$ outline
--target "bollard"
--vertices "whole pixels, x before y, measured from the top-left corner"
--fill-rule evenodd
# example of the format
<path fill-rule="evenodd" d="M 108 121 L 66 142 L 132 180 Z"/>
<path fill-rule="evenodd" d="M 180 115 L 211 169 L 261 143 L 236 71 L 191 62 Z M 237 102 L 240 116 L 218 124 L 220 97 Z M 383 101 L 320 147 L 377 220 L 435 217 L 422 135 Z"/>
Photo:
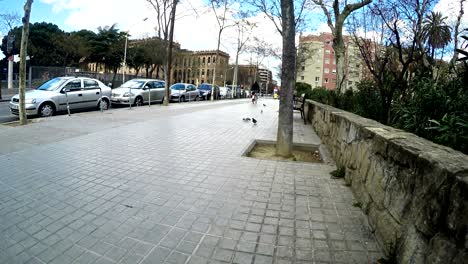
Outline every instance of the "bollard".
<path fill-rule="evenodd" d="M 97 88 L 99 88 L 100 94 L 100 107 L 101 113 L 103 113 L 102 98 L 102 90 L 100 86 Z"/>
<path fill-rule="evenodd" d="M 149 87 L 149 103 L 148 101 L 149 104 L 149 108 L 151 105 L 151 87 Z"/>
<path fill-rule="evenodd" d="M 66 98 L 66 102 L 67 108 L 68 116 L 71 116 L 70 111 L 68 98 L 68 94 L 67 94 L 69 89 L 65 88 L 67 89 L 64 89 Z"/>

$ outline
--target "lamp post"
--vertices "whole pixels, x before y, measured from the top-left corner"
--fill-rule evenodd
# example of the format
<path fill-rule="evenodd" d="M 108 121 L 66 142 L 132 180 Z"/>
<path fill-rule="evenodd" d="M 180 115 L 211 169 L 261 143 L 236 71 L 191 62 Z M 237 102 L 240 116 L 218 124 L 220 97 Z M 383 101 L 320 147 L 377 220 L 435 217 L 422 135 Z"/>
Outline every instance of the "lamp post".
<path fill-rule="evenodd" d="M 126 64 L 127 51 L 128 41 L 128 37 L 130 29 L 140 22 L 143 22 L 147 20 L 149 18 L 145 17 L 142 21 L 139 21 L 131 26 L 126 32 L 125 37 L 126 37 L 125 39 L 124 58 L 123 63 L 122 80 L 122 84 L 125 83 Z M 132 102 L 131 99 L 131 87 L 129 87 L 129 92 L 128 96 L 129 100 L 129 108 L 131 109 Z"/>
<path fill-rule="evenodd" d="M 145 17 L 142 21 L 139 21 L 131 26 L 126 32 L 125 37 L 126 37 L 125 40 L 124 57 L 123 64 L 122 81 L 123 84 L 125 82 L 126 64 L 127 51 L 128 41 L 128 34 L 131 28 L 137 24 L 141 22 L 143 22 L 147 20 L 149 18 Z"/>

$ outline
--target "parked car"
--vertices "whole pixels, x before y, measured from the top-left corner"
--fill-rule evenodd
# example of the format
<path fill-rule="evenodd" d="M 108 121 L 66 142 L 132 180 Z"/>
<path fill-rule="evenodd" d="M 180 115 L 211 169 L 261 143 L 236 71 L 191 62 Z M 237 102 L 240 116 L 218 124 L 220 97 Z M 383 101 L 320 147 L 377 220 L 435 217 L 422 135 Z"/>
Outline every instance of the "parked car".
<path fill-rule="evenodd" d="M 151 101 L 152 102 L 161 102 L 164 100 L 165 90 L 164 91 L 165 83 L 163 80 L 151 79 L 133 79 L 124 83 L 119 87 L 112 90 L 112 95 L 111 100 L 112 104 L 117 105 L 127 105 L 131 103 L 133 105 L 140 106 Z"/>
<path fill-rule="evenodd" d="M 219 88 L 220 92 L 220 98 L 223 99 L 231 99 L 232 97 L 232 92 L 231 88 L 227 87 L 221 87 Z"/>
<path fill-rule="evenodd" d="M 201 98 L 205 100 L 211 100 L 211 96 L 213 85 L 211 84 L 205 83 L 198 85 L 198 90 Z M 219 87 L 215 85 L 214 84 L 214 89 L 215 95 L 214 99 L 218 99 L 219 97 L 219 92 L 220 94 Z"/>
<path fill-rule="evenodd" d="M 189 101 L 196 101 L 200 100 L 200 98 L 199 91 L 197 90 L 195 85 L 186 83 L 175 83 L 177 84 L 173 84 L 170 88 L 171 96 L 171 101 L 176 101 L 180 102 Z"/>
<path fill-rule="evenodd" d="M 37 115 L 41 117 L 46 117 L 53 116 L 55 113 L 67 110 L 67 104 L 71 110 L 94 108 L 107 110 L 109 108 L 111 93 L 111 89 L 98 80 L 85 77 L 57 77 L 46 82 L 34 90 L 25 92 L 26 114 L 29 116 Z M 9 106 L 12 114 L 19 115 L 19 95 L 14 95 L 10 101 Z"/>
<path fill-rule="evenodd" d="M 240 98 L 245 97 L 245 96 L 240 86 L 235 86 L 235 87 L 232 85 L 227 85 L 227 87 L 231 89 L 232 92 L 232 89 L 236 89 L 234 91 L 234 98 Z"/>

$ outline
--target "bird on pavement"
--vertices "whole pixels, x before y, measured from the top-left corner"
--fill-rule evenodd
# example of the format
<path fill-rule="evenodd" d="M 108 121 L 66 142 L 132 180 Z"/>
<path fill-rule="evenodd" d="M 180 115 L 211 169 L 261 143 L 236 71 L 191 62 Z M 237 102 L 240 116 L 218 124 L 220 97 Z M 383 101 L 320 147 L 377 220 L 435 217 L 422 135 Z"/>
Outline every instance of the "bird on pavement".
<path fill-rule="evenodd" d="M 263 104 L 264 107 L 266 107 L 266 104 Z"/>
<path fill-rule="evenodd" d="M 243 121 L 250 121 L 251 119 L 247 117 L 248 118 L 243 118 Z"/>
<path fill-rule="evenodd" d="M 263 108 L 261 111 L 261 114 L 263 114 Z"/>
<path fill-rule="evenodd" d="M 252 118 L 253 125 L 254 124 L 258 123 L 256 122 L 258 121 L 254 118 Z"/>

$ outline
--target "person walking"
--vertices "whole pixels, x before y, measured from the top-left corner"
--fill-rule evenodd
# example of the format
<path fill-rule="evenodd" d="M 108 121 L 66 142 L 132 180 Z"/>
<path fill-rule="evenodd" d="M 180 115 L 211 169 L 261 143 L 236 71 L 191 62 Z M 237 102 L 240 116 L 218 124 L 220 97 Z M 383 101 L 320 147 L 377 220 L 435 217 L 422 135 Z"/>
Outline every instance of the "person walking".
<path fill-rule="evenodd" d="M 251 89 L 252 101 L 253 104 L 256 104 L 257 102 L 257 93 L 259 92 L 260 88 L 257 82 L 256 82 L 252 85 Z"/>

